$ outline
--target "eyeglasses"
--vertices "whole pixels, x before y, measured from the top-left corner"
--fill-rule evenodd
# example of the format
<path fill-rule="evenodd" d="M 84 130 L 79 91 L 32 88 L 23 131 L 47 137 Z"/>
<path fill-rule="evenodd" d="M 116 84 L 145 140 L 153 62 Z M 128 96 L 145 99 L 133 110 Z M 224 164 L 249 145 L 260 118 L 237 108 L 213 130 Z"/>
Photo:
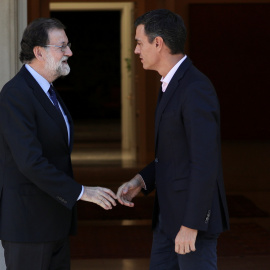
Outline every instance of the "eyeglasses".
<path fill-rule="evenodd" d="M 61 51 L 64 52 L 66 51 L 67 47 L 71 48 L 71 43 L 68 43 L 68 44 L 60 46 L 58 45 L 45 45 L 42 47 L 52 47 L 61 48 Z"/>

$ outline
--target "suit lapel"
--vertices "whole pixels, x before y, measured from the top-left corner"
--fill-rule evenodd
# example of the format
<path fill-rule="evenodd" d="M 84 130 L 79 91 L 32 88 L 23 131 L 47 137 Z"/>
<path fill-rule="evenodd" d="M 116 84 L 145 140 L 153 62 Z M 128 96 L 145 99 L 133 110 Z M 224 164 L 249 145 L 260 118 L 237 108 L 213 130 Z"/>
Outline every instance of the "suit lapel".
<path fill-rule="evenodd" d="M 57 125 L 60 129 L 67 144 L 68 146 L 68 136 L 66 124 L 61 112 L 58 111 L 49 99 L 40 86 L 32 76 L 27 70 L 25 67 L 22 67 L 22 72 L 25 74 L 23 74 L 27 81 L 29 85 L 33 90 L 33 93 L 36 97 L 47 113 L 49 114 L 53 121 L 55 121 Z M 62 105 L 63 104 L 64 104 L 62 100 L 61 103 L 60 103 L 66 114 L 67 115 L 68 115 L 66 107 L 65 106 L 65 110 Z"/>
<path fill-rule="evenodd" d="M 183 77 L 184 74 L 188 68 L 191 64 L 191 62 L 189 58 L 187 58 L 180 66 L 172 78 L 166 90 L 162 95 L 162 99 L 161 96 L 161 92 L 158 99 L 159 101 L 157 105 L 155 117 L 155 143 L 156 145 L 157 141 L 159 125 L 163 111 L 164 111 L 169 101 L 172 97 L 175 91 L 180 89 L 177 89 L 180 82 Z"/>

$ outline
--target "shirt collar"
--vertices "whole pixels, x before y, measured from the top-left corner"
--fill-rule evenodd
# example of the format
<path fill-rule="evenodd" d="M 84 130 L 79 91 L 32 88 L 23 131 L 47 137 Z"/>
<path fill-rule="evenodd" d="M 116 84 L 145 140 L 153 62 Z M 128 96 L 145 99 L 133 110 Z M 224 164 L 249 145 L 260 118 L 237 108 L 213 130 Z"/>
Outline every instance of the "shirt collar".
<path fill-rule="evenodd" d="M 165 92 L 168 85 L 175 73 L 179 67 L 187 57 L 186 54 L 181 60 L 177 62 L 174 66 L 165 77 L 165 78 L 162 77 L 160 81 L 162 82 L 162 91 Z"/>
<path fill-rule="evenodd" d="M 43 77 L 30 66 L 31 65 L 25 64 L 26 69 L 27 69 L 37 82 L 46 94 L 47 94 L 48 91 L 50 87 L 50 83 Z"/>

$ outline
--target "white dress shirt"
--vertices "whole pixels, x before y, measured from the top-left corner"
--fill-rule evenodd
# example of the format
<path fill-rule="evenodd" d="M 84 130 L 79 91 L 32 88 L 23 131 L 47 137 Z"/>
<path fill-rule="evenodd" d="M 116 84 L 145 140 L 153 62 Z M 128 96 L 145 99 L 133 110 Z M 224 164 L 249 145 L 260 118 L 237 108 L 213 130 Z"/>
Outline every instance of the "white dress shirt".
<path fill-rule="evenodd" d="M 179 67 L 187 57 L 186 55 L 179 61 L 178 61 L 175 65 L 169 72 L 165 77 L 165 78 L 162 77 L 160 81 L 162 82 L 162 92 L 165 92 L 168 85 L 175 73 Z"/>

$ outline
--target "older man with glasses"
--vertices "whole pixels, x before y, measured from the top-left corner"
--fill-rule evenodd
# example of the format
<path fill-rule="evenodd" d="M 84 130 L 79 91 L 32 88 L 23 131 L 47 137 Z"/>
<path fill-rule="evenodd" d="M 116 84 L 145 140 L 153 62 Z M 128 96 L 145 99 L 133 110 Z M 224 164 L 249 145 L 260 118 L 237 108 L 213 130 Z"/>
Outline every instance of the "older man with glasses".
<path fill-rule="evenodd" d="M 20 60 L 24 64 L 19 73 L 4 86 L 0 94 L 0 236 L 4 250 L 7 269 L 12 270 L 70 270 L 70 263 L 68 235 L 76 232 L 76 203 L 78 199 L 95 203 L 107 210 L 115 206 L 116 195 L 108 188 L 82 186 L 74 180 L 70 156 L 73 143 L 73 125 L 71 117 L 65 105 L 55 90 L 52 84 L 58 77 L 68 75 L 70 71 L 67 59 L 72 56 L 71 46 L 66 35 L 64 25 L 56 19 L 49 19 L 41 18 L 32 22 L 24 32 L 21 44 Z"/>

